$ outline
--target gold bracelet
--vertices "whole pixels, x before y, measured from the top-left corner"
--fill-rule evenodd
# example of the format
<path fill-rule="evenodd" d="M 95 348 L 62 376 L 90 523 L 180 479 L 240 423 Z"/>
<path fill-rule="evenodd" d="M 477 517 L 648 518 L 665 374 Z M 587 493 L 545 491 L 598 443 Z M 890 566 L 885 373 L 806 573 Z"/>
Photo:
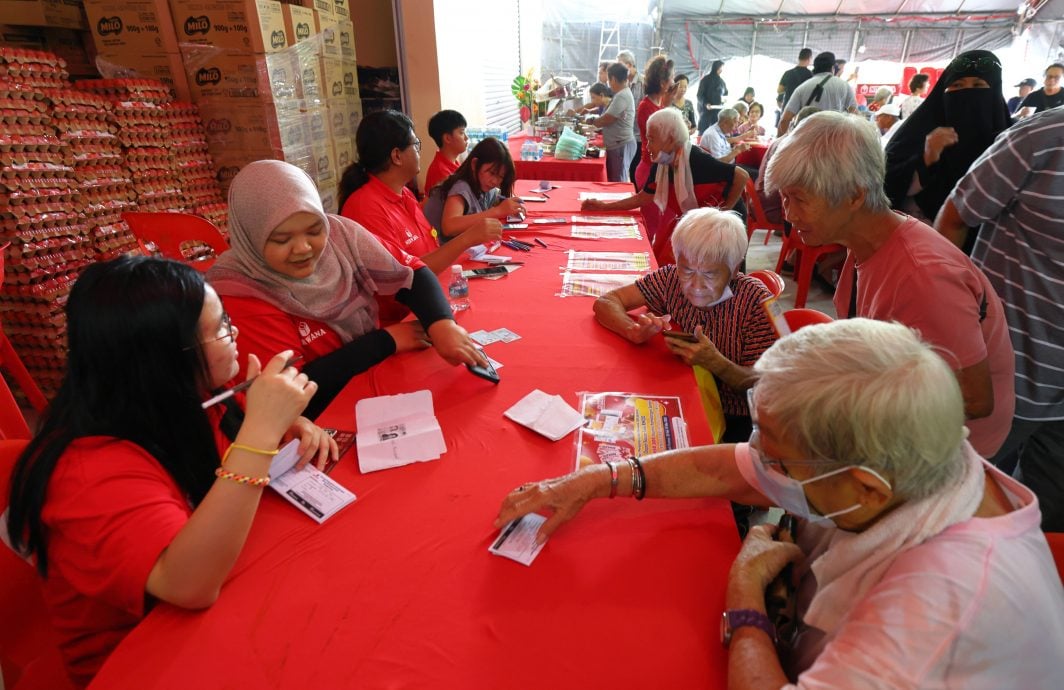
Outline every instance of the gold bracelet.
<path fill-rule="evenodd" d="M 242 484 L 255 487 L 266 487 L 270 482 L 270 476 L 258 478 L 252 477 L 231 472 L 226 470 L 220 466 L 215 471 L 216 477 L 234 482 L 238 484 Z"/>
<path fill-rule="evenodd" d="M 260 449 L 248 446 L 242 444 L 232 443 L 226 451 L 222 458 L 221 462 L 223 466 L 234 448 L 236 449 L 243 450 L 256 454 L 271 457 L 276 456 L 279 452 L 279 450 L 272 450 L 272 451 Z"/>

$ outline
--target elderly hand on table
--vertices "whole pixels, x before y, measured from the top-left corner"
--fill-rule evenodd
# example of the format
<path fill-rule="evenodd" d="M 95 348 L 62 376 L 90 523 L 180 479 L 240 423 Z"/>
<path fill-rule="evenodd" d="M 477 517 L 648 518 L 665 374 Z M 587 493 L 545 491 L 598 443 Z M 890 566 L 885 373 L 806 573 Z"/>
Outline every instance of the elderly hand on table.
<path fill-rule="evenodd" d="M 466 330 L 450 319 L 442 319 L 429 326 L 428 334 L 433 346 L 438 354 L 446 361 L 452 365 L 467 364 L 472 365 L 487 366 L 488 363 L 483 353 L 477 345 L 470 337 Z"/>
<path fill-rule="evenodd" d="M 537 532 L 537 543 L 543 543 L 560 526 L 575 516 L 590 499 L 609 495 L 610 479 L 609 471 L 604 465 L 596 464 L 565 476 L 522 485 L 510 492 L 504 500 L 494 524 L 494 528 L 500 528 L 516 518 L 545 509 L 553 513 Z"/>

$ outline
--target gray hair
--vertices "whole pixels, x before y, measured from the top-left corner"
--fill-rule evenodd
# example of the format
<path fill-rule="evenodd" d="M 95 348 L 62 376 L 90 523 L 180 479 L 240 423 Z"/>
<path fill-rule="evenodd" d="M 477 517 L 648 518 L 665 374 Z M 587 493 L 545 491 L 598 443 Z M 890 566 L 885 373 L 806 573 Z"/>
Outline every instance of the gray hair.
<path fill-rule="evenodd" d="M 718 121 L 723 120 L 738 120 L 738 112 L 733 108 L 724 108 L 718 112 Z"/>
<path fill-rule="evenodd" d="M 744 101 L 740 101 L 735 103 L 732 107 L 737 113 L 747 114 L 749 110 L 748 106 Z"/>
<path fill-rule="evenodd" d="M 616 60 L 620 62 L 624 63 L 630 67 L 635 67 L 635 58 L 634 53 L 630 50 L 625 49 L 618 52 Z"/>
<path fill-rule="evenodd" d="M 889 211 L 890 203 L 884 191 L 885 159 L 878 128 L 868 120 L 837 112 L 825 111 L 808 116 L 782 141 L 767 165 L 765 187 L 767 193 L 772 194 L 788 188 L 799 188 L 824 199 L 832 206 L 838 206 L 854 198 L 860 192 L 864 192 L 864 207 L 871 212 Z"/>
<path fill-rule="evenodd" d="M 723 211 L 717 208 L 707 207 L 689 210 L 678 222 L 671 238 L 673 253 L 678 261 L 681 256 L 689 261 L 708 264 L 722 264 L 727 266 L 733 271 L 738 268 L 746 255 L 748 244 L 745 225 L 739 215 L 734 211 Z"/>
<path fill-rule="evenodd" d="M 647 121 L 647 132 L 653 130 L 663 137 L 670 138 L 674 145 L 682 144 L 689 136 L 687 125 L 682 113 L 678 108 L 666 107 L 652 114 Z"/>
<path fill-rule="evenodd" d="M 963 472 L 964 405 L 960 387 L 948 363 L 918 337 L 915 331 L 901 324 L 855 318 L 804 328 L 770 346 L 753 367 L 761 375 L 754 389 L 756 408 L 778 420 L 782 435 L 828 467 L 861 465 L 877 471 L 891 481 L 894 493 L 905 500 L 924 499 L 956 481 Z"/>
<path fill-rule="evenodd" d="M 893 91 L 890 87 L 882 86 L 876 92 L 873 100 L 876 101 L 888 99 L 893 95 Z"/>

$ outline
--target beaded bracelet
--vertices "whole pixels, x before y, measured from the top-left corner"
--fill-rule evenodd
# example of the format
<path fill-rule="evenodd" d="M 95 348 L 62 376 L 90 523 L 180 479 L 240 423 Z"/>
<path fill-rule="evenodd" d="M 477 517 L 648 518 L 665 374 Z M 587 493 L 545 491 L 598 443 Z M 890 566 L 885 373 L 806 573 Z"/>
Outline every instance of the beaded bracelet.
<path fill-rule="evenodd" d="M 275 456 L 279 453 L 279 449 L 271 450 L 265 450 L 252 447 L 241 444 L 232 443 L 226 451 L 222 458 L 221 463 L 223 467 L 233 449 L 237 449 L 242 450 L 256 454 L 271 457 Z"/>
<path fill-rule="evenodd" d="M 618 485 L 618 470 L 616 464 L 609 461 L 605 461 L 606 466 L 609 468 L 611 475 L 611 482 L 609 498 L 612 499 L 616 497 Z"/>
<path fill-rule="evenodd" d="M 270 477 L 268 476 L 257 478 L 239 474 L 225 470 L 223 467 L 219 466 L 215 471 L 216 478 L 232 481 L 238 484 L 242 484 L 257 487 L 266 487 L 270 482 Z"/>
<path fill-rule="evenodd" d="M 641 500 L 645 497 L 646 491 L 646 478 L 644 469 L 642 464 L 638 457 L 633 457 L 631 458 L 634 463 L 639 475 L 638 486 L 636 493 L 634 495 L 637 500 Z"/>

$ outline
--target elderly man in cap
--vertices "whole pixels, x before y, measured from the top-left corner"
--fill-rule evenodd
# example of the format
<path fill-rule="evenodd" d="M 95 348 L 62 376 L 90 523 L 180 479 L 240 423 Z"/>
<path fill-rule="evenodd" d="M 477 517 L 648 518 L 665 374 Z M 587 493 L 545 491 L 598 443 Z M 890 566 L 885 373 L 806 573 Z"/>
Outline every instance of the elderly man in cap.
<path fill-rule="evenodd" d="M 873 119 L 881 135 L 881 142 L 884 148 L 887 144 L 901 122 L 901 111 L 899 105 L 892 103 L 888 103 L 874 113 Z"/>
<path fill-rule="evenodd" d="M 1019 90 L 1017 96 L 1010 98 L 1007 102 L 1007 106 L 1011 115 L 1016 115 L 1021 103 L 1034 89 L 1037 84 L 1036 80 L 1032 78 L 1025 78 L 1015 86 Z"/>

